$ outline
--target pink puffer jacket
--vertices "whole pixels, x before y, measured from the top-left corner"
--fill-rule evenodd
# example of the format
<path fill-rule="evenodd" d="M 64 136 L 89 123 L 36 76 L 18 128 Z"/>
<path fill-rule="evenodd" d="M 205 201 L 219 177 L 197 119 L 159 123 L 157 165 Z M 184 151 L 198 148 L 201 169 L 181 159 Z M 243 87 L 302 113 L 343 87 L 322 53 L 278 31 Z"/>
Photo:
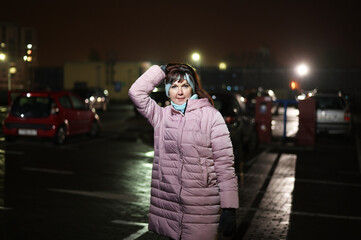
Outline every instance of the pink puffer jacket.
<path fill-rule="evenodd" d="M 155 65 L 146 71 L 131 87 L 129 91 L 129 96 L 141 114 L 146 117 L 154 129 L 154 157 L 151 187 L 151 200 L 149 214 L 149 230 L 174 239 L 181 239 L 208 240 L 216 238 L 221 208 L 238 208 L 238 186 L 233 164 L 234 160 L 232 145 L 227 127 L 222 116 L 209 102 L 207 98 L 197 99 L 188 99 L 185 115 L 170 106 L 163 108 L 148 96 L 152 91 L 166 77 L 160 67 Z"/>

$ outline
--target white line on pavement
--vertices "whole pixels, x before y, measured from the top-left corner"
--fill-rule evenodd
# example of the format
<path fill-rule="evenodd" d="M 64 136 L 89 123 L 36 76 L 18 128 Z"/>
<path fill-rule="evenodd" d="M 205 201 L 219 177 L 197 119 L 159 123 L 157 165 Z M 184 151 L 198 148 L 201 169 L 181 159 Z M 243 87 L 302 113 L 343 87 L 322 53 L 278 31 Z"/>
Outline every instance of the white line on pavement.
<path fill-rule="evenodd" d="M 132 195 L 117 194 L 113 193 L 102 192 L 82 191 L 77 190 L 59 189 L 47 189 L 50 191 L 72 194 L 77 195 L 94 197 L 98 198 L 114 200 L 125 201 L 129 201 L 133 202 L 137 200 L 138 199 L 136 196 Z"/>
<path fill-rule="evenodd" d="M 139 226 L 143 226 L 143 228 L 142 228 L 136 232 L 123 239 L 124 240 L 133 240 L 137 239 L 141 236 L 147 232 L 148 232 L 148 224 L 146 223 L 131 222 L 120 220 L 113 220 L 112 223 L 128 225 Z"/>
<path fill-rule="evenodd" d="M 24 167 L 23 170 L 29 171 L 44 172 L 49 173 L 62 174 L 69 175 L 73 175 L 74 173 L 69 171 L 65 171 L 50 169 L 34 168 L 28 167 Z"/>
<path fill-rule="evenodd" d="M 11 208 L 7 208 L 7 207 L 0 206 L 0 210 L 13 210 Z"/>
<path fill-rule="evenodd" d="M 0 149 L 0 153 L 2 154 L 6 154 L 4 153 L 8 154 L 21 155 L 25 153 L 21 151 L 17 151 L 7 150 L 6 151 L 2 149 Z"/>

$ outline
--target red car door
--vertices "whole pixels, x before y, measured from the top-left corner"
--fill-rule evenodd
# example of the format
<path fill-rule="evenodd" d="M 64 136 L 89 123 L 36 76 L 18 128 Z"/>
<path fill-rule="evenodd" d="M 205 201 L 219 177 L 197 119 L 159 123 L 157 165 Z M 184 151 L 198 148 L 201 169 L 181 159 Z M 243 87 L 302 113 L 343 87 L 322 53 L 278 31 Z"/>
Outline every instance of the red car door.
<path fill-rule="evenodd" d="M 70 95 L 70 98 L 72 102 L 74 110 L 75 118 L 74 124 L 72 127 L 75 133 L 82 133 L 89 132 L 91 124 L 93 120 L 93 112 L 89 109 L 87 108 L 85 104 L 78 96 L 74 95 Z"/>

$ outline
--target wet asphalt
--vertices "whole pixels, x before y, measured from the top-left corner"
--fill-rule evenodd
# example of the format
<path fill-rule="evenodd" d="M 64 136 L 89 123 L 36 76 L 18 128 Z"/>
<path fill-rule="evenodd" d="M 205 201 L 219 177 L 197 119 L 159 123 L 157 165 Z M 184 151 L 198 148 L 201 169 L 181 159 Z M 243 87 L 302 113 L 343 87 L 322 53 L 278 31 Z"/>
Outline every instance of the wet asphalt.
<path fill-rule="evenodd" d="M 361 206 L 360 129 L 361 123 L 359 115 L 355 115 L 353 134 L 348 137 L 336 135 L 316 135 L 316 145 L 307 147 L 295 145 L 295 139 L 291 137 L 285 142 L 275 137 L 270 144 L 261 144 L 256 152 L 248 154 L 243 167 L 244 171 L 239 177 L 239 185 L 240 207 L 237 211 L 237 230 L 234 236 L 226 238 L 219 235 L 219 239 L 341 239 L 361 239 Z M 139 198 L 130 203 L 128 196 L 124 202 L 118 195 L 117 201 L 123 202 L 119 209 L 130 216 L 132 212 L 144 213 L 144 216 L 136 216 L 143 221 L 112 222 L 120 226 L 111 239 L 143 240 L 152 239 L 168 239 L 147 231 L 146 216 L 149 189 L 143 185 L 138 188 L 144 192 L 134 192 Z M 139 131 L 138 135 L 143 143 L 134 146 L 133 152 L 141 152 L 146 148 L 141 144 L 152 142 L 149 136 L 150 130 L 140 118 L 132 118 L 124 122 L 129 126 L 124 131 Z M 140 163 L 143 167 L 144 182 L 149 182 L 149 175 L 151 168 L 151 162 L 149 157 L 149 161 L 134 161 L 123 166 L 131 168 Z M 124 153 L 131 136 L 124 132 L 116 137 L 123 149 L 118 149 Z M 88 219 L 78 218 L 82 225 L 89 223 L 89 230 L 98 228 L 96 216 Z M 81 239 L 82 233 L 73 232 L 68 239 Z M 104 201 L 94 201 L 94 209 L 100 208 Z M 114 216 L 117 209 L 109 207 L 109 215 Z M 74 205 L 81 206 L 83 199 L 79 199 Z M 92 180 L 84 182 L 84 187 L 92 184 Z M 99 231 L 98 239 L 110 239 L 102 237 L 101 231 Z M 52 191 L 50 195 L 58 196 L 59 192 Z M 0 208 L 0 215 L 6 211 Z M 107 228 L 103 228 L 103 232 L 107 233 Z M 58 230 L 62 228 L 59 222 Z M 59 215 L 65 214 L 58 211 Z M 23 219 L 29 221 L 33 219 Z"/>

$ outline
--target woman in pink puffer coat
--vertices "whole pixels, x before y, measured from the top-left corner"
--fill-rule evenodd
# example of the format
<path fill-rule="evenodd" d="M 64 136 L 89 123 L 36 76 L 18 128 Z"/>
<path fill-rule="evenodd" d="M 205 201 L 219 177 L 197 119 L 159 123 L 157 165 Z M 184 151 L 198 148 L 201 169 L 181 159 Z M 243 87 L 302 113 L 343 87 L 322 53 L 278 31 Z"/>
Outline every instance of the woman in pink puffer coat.
<path fill-rule="evenodd" d="M 165 66 L 152 66 L 144 74 L 139 77 L 129 90 L 129 96 L 140 113 L 147 119 L 154 129 L 154 157 L 151 186 L 151 200 L 149 214 L 149 230 L 174 239 L 180 239 L 209 240 L 217 238 L 218 227 L 226 236 L 235 231 L 235 209 L 239 208 L 237 178 L 235 174 L 233 150 L 227 127 L 221 114 L 212 106 L 213 102 L 209 95 L 201 88 L 198 75 L 192 67 L 186 64 L 169 64 Z M 150 98 L 150 93 L 165 79 L 166 95 L 171 99 L 171 105 L 163 108 Z"/>

